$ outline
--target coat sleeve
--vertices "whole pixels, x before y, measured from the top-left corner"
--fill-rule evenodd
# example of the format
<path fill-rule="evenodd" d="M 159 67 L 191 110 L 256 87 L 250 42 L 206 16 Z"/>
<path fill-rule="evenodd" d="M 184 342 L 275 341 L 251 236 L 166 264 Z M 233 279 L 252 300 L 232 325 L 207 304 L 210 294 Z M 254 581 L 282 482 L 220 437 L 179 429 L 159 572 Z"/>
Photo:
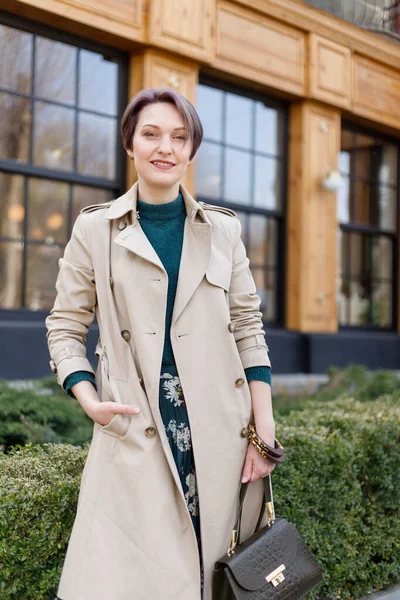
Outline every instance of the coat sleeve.
<path fill-rule="evenodd" d="M 69 375 L 77 371 L 86 371 L 93 374 L 92 366 L 86 356 L 86 334 L 95 317 L 96 294 L 95 279 L 91 256 L 89 252 L 82 216 L 79 216 L 74 226 L 70 240 L 65 249 L 64 256 L 59 262 L 59 272 L 56 283 L 57 295 L 54 306 L 46 320 L 48 346 L 51 358 L 50 364 L 53 371 L 57 373 L 58 382 L 62 385 Z"/>
<path fill-rule="evenodd" d="M 241 225 L 239 219 L 234 219 L 237 226 L 234 244 L 231 282 L 229 291 L 230 313 L 232 328 L 239 353 L 244 369 L 257 366 L 271 367 L 265 336 L 260 309 L 260 298 L 256 293 L 256 287 L 249 266 L 249 260 L 246 254 L 246 250 L 241 238 Z"/>

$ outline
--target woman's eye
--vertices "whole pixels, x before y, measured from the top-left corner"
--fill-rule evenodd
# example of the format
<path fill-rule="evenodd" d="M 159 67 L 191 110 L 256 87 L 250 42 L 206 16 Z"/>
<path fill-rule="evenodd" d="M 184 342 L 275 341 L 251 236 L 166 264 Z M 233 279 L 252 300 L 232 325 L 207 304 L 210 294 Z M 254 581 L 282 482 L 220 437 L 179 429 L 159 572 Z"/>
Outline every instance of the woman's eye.
<path fill-rule="evenodd" d="M 156 134 L 153 132 L 146 132 L 143 134 L 147 137 L 156 137 Z"/>
<path fill-rule="evenodd" d="M 186 141 L 186 137 L 181 135 L 177 135 L 179 136 L 175 136 L 175 140 L 176 139 L 180 141 Z"/>

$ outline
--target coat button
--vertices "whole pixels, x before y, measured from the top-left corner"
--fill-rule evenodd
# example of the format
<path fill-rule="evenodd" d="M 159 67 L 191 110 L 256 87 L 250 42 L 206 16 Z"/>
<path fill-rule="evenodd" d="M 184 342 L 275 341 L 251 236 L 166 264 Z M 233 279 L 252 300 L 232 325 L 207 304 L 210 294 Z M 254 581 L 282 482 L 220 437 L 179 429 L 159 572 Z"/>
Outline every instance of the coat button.
<path fill-rule="evenodd" d="M 244 384 L 244 379 L 242 378 L 238 378 L 235 382 L 235 387 L 239 388 L 243 386 Z"/>
<path fill-rule="evenodd" d="M 125 222 L 121 222 L 120 224 L 119 222 L 118 228 L 121 232 L 123 230 L 127 227 L 127 223 Z"/>
<path fill-rule="evenodd" d="M 241 437 L 243 438 L 247 438 L 247 427 L 246 427 L 242 429 L 241 432 Z"/>
<path fill-rule="evenodd" d="M 131 333 L 127 330 L 122 330 L 121 333 L 121 335 L 126 342 L 128 342 L 131 338 Z"/>
<path fill-rule="evenodd" d="M 49 363 L 50 365 L 50 367 L 53 373 L 57 373 L 57 367 L 55 361 L 51 359 Z"/>
<path fill-rule="evenodd" d="M 150 428 L 146 428 L 145 432 L 145 436 L 150 439 L 155 437 L 156 435 L 156 429 L 153 427 L 148 427 Z"/>
<path fill-rule="evenodd" d="M 232 323 L 229 323 L 228 327 L 230 332 L 232 332 L 232 333 L 236 330 L 236 326 Z"/>

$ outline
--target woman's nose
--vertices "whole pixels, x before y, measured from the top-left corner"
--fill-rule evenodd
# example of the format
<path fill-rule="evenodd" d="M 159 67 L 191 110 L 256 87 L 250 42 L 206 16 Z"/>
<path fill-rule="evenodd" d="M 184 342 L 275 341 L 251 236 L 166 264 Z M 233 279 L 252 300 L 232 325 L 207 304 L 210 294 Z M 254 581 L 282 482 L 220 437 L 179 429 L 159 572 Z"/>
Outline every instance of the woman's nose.
<path fill-rule="evenodd" d="M 161 138 L 158 150 L 161 153 L 169 154 L 172 152 L 171 143 L 169 139 L 170 138 Z"/>

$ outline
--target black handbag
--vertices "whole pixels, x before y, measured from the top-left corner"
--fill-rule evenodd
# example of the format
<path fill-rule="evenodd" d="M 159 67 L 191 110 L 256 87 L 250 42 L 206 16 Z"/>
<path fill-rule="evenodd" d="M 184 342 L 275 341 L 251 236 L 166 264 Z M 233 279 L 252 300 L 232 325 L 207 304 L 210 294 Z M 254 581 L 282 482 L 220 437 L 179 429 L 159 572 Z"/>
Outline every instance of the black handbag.
<path fill-rule="evenodd" d="M 213 600 L 296 600 L 302 598 L 322 581 L 321 569 L 294 524 L 283 518 L 275 518 L 271 481 L 271 476 L 264 478 L 264 495 L 261 510 L 254 534 L 243 543 L 240 543 L 240 528 L 243 505 L 248 484 L 242 484 L 239 497 L 239 505 L 237 519 L 227 554 L 215 563 L 213 582 Z M 267 525 L 259 529 L 266 509 L 268 520 Z"/>

